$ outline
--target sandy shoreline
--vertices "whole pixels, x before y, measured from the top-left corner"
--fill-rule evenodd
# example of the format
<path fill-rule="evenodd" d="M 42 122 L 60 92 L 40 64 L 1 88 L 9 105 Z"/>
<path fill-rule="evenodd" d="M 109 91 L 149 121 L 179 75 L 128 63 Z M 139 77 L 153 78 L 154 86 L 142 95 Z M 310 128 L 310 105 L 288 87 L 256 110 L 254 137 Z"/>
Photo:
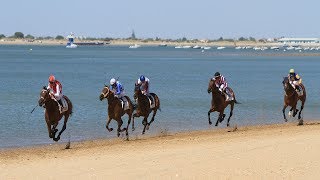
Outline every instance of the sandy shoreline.
<path fill-rule="evenodd" d="M 154 137 L 148 137 L 127 141 L 120 139 L 87 141 L 75 143 L 71 143 L 71 149 L 64 149 L 65 144 L 58 145 L 11 149 L 0 151 L 0 179 L 111 179 L 239 179 L 317 179 L 320 175 L 320 158 L 319 154 L 320 148 L 320 122 L 310 122 L 303 126 L 296 126 L 296 123 L 257 126 L 241 127 L 235 132 L 228 132 L 229 129 L 208 130 L 179 133 Z"/>

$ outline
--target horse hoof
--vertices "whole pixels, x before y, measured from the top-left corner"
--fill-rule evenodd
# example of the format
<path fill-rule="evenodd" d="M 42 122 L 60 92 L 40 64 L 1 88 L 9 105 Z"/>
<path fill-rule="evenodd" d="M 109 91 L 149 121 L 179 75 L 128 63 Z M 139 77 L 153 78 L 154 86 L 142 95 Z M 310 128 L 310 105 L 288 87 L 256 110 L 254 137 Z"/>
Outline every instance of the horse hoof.
<path fill-rule="evenodd" d="M 212 125 L 212 122 L 209 121 L 209 125 Z"/>
<path fill-rule="evenodd" d="M 58 138 L 54 138 L 52 139 L 56 142 L 60 140 L 60 137 L 56 137 Z"/>
<path fill-rule="evenodd" d="M 218 124 L 215 124 L 215 126 L 218 126 Z"/>
<path fill-rule="evenodd" d="M 120 135 L 120 133 L 117 133 L 118 138 Z"/>
<path fill-rule="evenodd" d="M 286 122 L 289 120 L 285 119 L 283 120 Z"/>
<path fill-rule="evenodd" d="M 132 131 L 135 131 L 135 128 L 132 128 Z"/>
<path fill-rule="evenodd" d="M 146 126 L 146 130 L 150 130 L 149 129 L 150 124 L 147 124 Z"/>
<path fill-rule="evenodd" d="M 227 127 L 229 127 L 230 126 L 228 122 Z"/>
<path fill-rule="evenodd" d="M 299 124 L 299 126 L 304 124 L 303 121 L 304 120 L 299 120 L 298 126 Z"/>

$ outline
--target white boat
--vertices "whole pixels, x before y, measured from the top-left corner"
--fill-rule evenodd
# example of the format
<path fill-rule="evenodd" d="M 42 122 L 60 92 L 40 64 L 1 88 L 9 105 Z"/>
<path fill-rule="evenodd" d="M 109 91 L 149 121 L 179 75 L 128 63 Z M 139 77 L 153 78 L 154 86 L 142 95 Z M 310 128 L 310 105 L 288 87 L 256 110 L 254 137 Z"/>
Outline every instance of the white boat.
<path fill-rule="evenodd" d="M 76 48 L 79 46 L 75 44 L 74 43 L 74 35 L 72 32 L 71 34 L 67 36 L 68 42 L 66 46 L 66 48 Z"/>
<path fill-rule="evenodd" d="M 72 43 L 73 44 L 68 44 L 67 43 L 66 48 L 77 48 L 78 46 L 77 45 Z"/>
<path fill-rule="evenodd" d="M 309 50 L 310 48 L 311 47 L 306 47 L 302 50 Z"/>
<path fill-rule="evenodd" d="M 182 48 L 186 49 L 191 48 L 191 46 L 182 46 Z"/>
<path fill-rule="evenodd" d="M 273 46 L 269 48 L 271 49 L 269 50 L 277 50 L 281 49 L 277 46 Z"/>
<path fill-rule="evenodd" d="M 163 43 L 158 46 L 160 47 L 167 47 L 167 44 Z"/>
<path fill-rule="evenodd" d="M 259 47 L 255 47 L 252 49 L 257 50 L 263 50 Z"/>
<path fill-rule="evenodd" d="M 290 46 L 285 49 L 290 50 L 292 50 L 296 48 L 292 46 L 291 46 Z"/>
<path fill-rule="evenodd" d="M 216 50 L 221 50 L 226 48 L 227 47 L 220 46 L 216 48 L 218 49 Z"/>
<path fill-rule="evenodd" d="M 242 49 L 242 47 L 238 46 L 234 48 L 238 50 Z"/>
<path fill-rule="evenodd" d="M 302 48 L 300 47 L 295 47 L 295 50 L 302 50 Z"/>
<path fill-rule="evenodd" d="M 192 48 L 194 49 L 200 49 L 202 47 L 197 45 Z"/>
<path fill-rule="evenodd" d="M 207 46 L 203 47 L 204 51 L 205 50 L 211 49 L 211 47 Z"/>
<path fill-rule="evenodd" d="M 175 46 L 176 49 L 178 49 L 182 48 L 182 46 Z"/>
<path fill-rule="evenodd" d="M 246 46 L 245 49 L 251 49 L 253 47 L 250 46 Z"/>
<path fill-rule="evenodd" d="M 141 47 L 141 45 L 135 44 L 136 45 L 129 46 L 129 48 L 133 48 L 133 49 Z"/>

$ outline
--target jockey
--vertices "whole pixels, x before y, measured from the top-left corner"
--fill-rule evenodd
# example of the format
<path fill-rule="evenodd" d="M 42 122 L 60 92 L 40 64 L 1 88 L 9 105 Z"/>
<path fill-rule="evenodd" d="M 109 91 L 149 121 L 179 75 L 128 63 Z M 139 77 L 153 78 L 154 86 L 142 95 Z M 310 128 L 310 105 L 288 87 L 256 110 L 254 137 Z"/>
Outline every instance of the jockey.
<path fill-rule="evenodd" d="M 136 85 L 140 85 L 141 92 L 142 94 L 147 96 L 150 100 L 152 105 L 153 101 L 153 100 L 149 92 L 150 84 L 150 80 L 146 77 L 143 75 L 142 74 L 138 80 L 137 79 Z"/>
<path fill-rule="evenodd" d="M 222 75 L 218 72 L 217 72 L 214 74 L 214 78 L 211 78 L 214 80 L 216 87 L 218 87 L 220 92 L 224 94 L 225 96 L 226 94 L 226 101 L 231 101 L 232 99 L 232 97 L 227 87 L 228 87 L 228 82 L 227 84 L 226 80 L 223 75 Z"/>
<path fill-rule="evenodd" d="M 125 95 L 124 93 L 124 89 L 121 83 L 114 78 L 113 77 L 110 81 L 110 87 L 111 91 L 113 91 L 115 97 L 119 99 L 121 102 L 123 108 L 124 102 L 124 100 L 122 99 Z"/>
<path fill-rule="evenodd" d="M 294 69 L 290 69 L 288 76 L 289 82 L 296 91 L 298 94 L 299 96 L 301 92 L 301 88 L 300 85 L 302 82 L 302 77 L 301 79 L 299 75 L 295 73 Z"/>
<path fill-rule="evenodd" d="M 49 79 L 49 83 L 47 87 L 47 88 L 50 92 L 50 94 L 51 98 L 57 101 L 59 106 L 60 113 L 62 113 L 67 110 L 67 103 L 63 97 L 62 91 L 62 87 L 61 83 L 57 80 L 55 78 L 53 75 L 50 75 L 48 81 Z"/>

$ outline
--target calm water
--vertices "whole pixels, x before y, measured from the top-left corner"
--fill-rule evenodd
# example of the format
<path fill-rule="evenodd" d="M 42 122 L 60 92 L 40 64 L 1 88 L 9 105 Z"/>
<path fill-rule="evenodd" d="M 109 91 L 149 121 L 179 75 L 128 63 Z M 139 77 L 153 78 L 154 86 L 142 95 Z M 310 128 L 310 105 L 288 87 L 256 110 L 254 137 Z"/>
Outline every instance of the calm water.
<path fill-rule="evenodd" d="M 20 146 L 52 143 L 47 134 L 47 130 L 44 119 L 44 110 L 38 107 L 32 114 L 30 112 L 37 103 L 42 86 L 47 85 L 47 79 L 50 74 L 54 74 L 62 83 L 64 94 L 70 97 L 74 105 L 74 113 L 68 123 L 67 129 L 62 136 L 62 141 L 77 140 L 114 137 L 117 132 L 107 132 L 105 128 L 107 113 L 106 109 L 107 101 L 99 101 L 98 97 L 104 84 L 108 82 L 111 77 L 119 77 L 125 88 L 126 94 L 132 97 L 133 93 L 133 86 L 140 74 L 144 74 L 151 79 L 151 91 L 157 93 L 160 98 L 162 111 L 158 113 L 155 120 L 147 134 L 158 133 L 163 130 L 171 132 L 215 128 L 208 125 L 207 112 L 210 106 L 210 96 L 207 92 L 208 80 L 216 71 L 220 71 L 227 79 L 230 85 L 236 93 L 237 100 L 243 104 L 236 105 L 231 123 L 241 125 L 278 123 L 283 122 L 281 114 L 283 94 L 281 80 L 290 68 L 295 68 L 302 77 L 308 92 L 306 107 L 303 115 L 304 119 L 318 119 L 320 115 L 318 109 L 320 84 L 318 80 L 320 63 L 319 57 L 265 56 L 256 55 L 264 53 L 272 53 L 272 51 L 256 52 L 252 50 L 235 50 L 231 49 L 219 50 L 210 49 L 202 54 L 201 50 L 151 47 L 144 47 L 136 49 L 130 49 L 126 47 L 81 47 L 77 49 L 67 49 L 62 46 L 0 46 L 0 111 L 0 147 Z M 136 120 L 136 131 L 130 134 L 134 136 L 141 133 L 142 129 L 141 118 Z M 227 122 L 223 122 L 219 127 L 225 127 Z M 117 127 L 114 120 L 110 127 Z M 216 119 L 217 115 L 211 114 L 212 119 Z M 125 115 L 124 119 L 126 124 L 127 117 Z"/>

